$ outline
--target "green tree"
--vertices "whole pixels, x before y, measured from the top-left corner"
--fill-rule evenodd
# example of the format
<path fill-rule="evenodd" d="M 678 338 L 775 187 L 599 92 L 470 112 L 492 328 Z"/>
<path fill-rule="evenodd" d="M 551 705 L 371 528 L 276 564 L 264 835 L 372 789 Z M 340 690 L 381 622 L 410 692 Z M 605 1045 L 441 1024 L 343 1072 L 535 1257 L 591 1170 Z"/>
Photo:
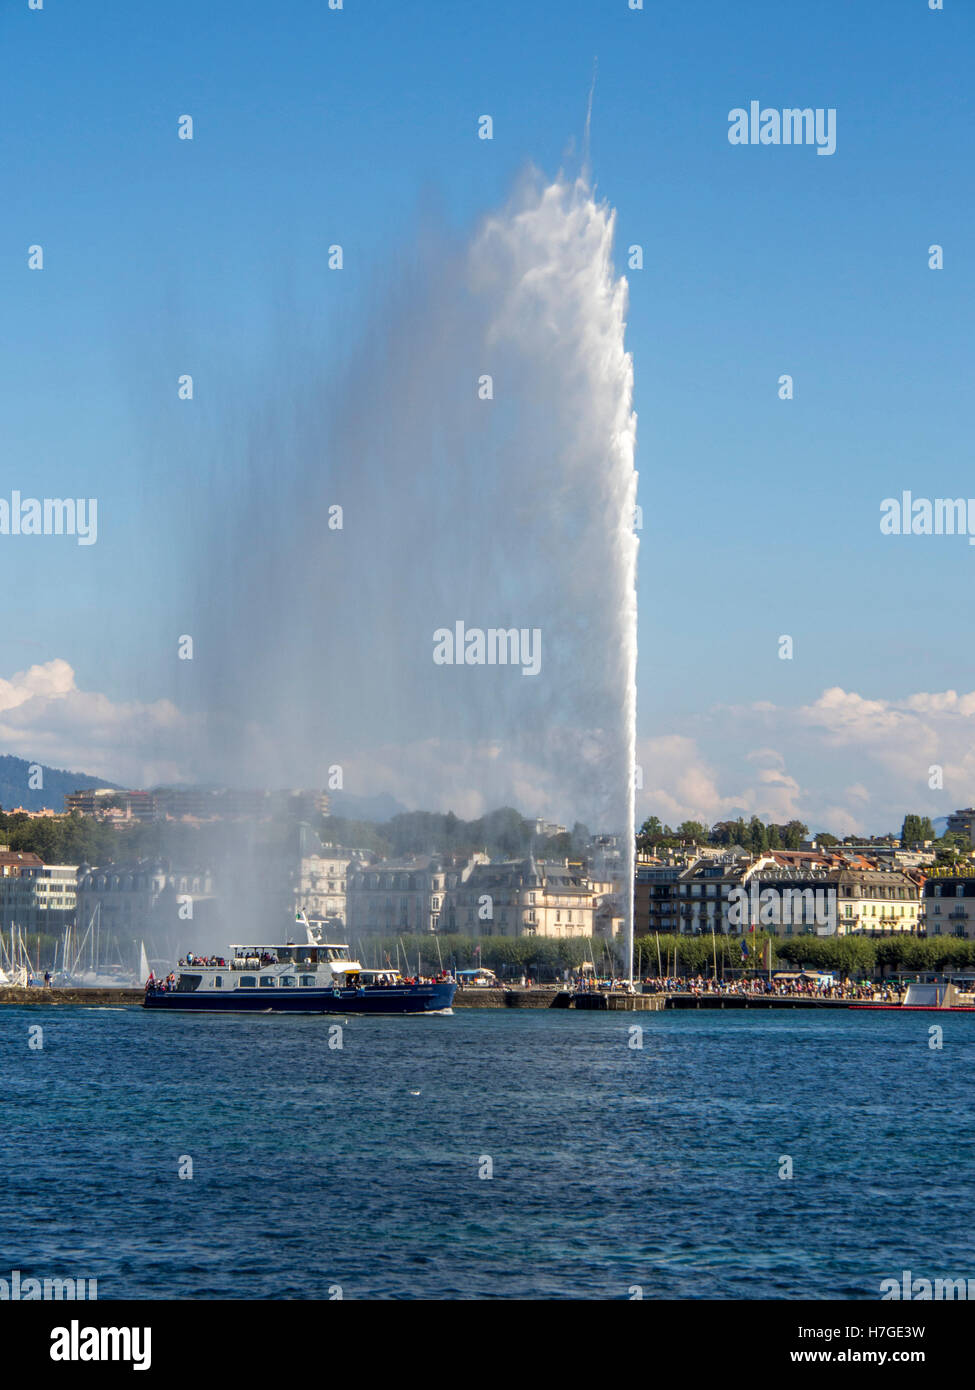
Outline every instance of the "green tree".
<path fill-rule="evenodd" d="M 677 829 L 676 835 L 681 839 L 691 841 L 696 844 L 706 843 L 708 836 L 708 827 L 703 823 L 691 820 L 685 820 Z"/>
<path fill-rule="evenodd" d="M 922 819 L 918 814 L 908 813 L 904 817 L 900 834 L 900 838 L 903 845 L 910 845 L 916 843 L 922 839 Z"/>
<path fill-rule="evenodd" d="M 782 838 L 787 849 L 796 850 L 800 847 L 801 841 L 808 838 L 809 833 L 807 825 L 796 819 L 792 819 L 785 825 Z"/>
<path fill-rule="evenodd" d="M 747 831 L 748 838 L 747 847 L 754 853 L 764 853 L 768 848 L 768 837 L 767 828 L 758 816 L 753 816 L 749 823 Z"/>
<path fill-rule="evenodd" d="M 961 857 L 966 857 L 970 854 L 972 847 L 968 836 L 958 832 L 948 832 L 935 842 L 936 862 L 938 866 L 955 866 Z"/>
<path fill-rule="evenodd" d="M 658 817 L 653 815 L 645 820 L 638 833 L 638 846 L 644 852 L 648 852 L 654 845 L 659 844 L 663 836 L 663 827 Z"/>

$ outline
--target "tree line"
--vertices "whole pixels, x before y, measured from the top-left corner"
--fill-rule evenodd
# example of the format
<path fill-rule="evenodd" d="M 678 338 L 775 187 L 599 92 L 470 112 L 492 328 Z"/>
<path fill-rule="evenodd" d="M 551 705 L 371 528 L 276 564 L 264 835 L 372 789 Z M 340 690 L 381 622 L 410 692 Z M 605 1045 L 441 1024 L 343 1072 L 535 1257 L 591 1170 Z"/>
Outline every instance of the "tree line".
<path fill-rule="evenodd" d="M 658 974 L 658 958 L 665 974 L 712 974 L 716 954 L 719 974 L 724 968 L 767 970 L 767 941 L 772 940 L 772 971 L 806 968 L 837 971 L 857 977 L 903 970 L 962 970 L 975 968 L 975 940 L 947 936 L 919 937 L 905 933 L 882 937 L 856 935 L 821 937 L 809 933 L 786 939 L 758 931 L 740 939 L 717 934 L 712 942 L 711 935 L 689 936 L 672 934 L 640 937 L 634 942 L 635 966 L 641 976 Z M 742 953 L 742 939 L 749 954 Z"/>
<path fill-rule="evenodd" d="M 823 848 L 863 842 L 863 836 L 847 836 L 843 840 L 828 831 L 819 831 L 811 836 L 807 825 L 796 818 L 784 823 L 764 822 L 755 814 L 747 822 L 743 817 L 717 822 L 713 825 L 693 820 L 685 820 L 675 828 L 663 823 L 657 815 L 651 815 L 643 823 L 637 835 L 637 849 L 646 853 L 659 849 L 673 849 L 694 846 L 740 846 L 747 851 L 757 854 L 775 850 L 797 850 L 803 841 L 813 839 Z M 972 848 L 967 836 L 948 831 L 939 838 L 930 817 L 908 812 L 903 819 L 900 834 L 876 837 L 876 842 L 882 844 L 899 840 L 902 846 L 934 842 L 939 861 L 951 861 Z"/>

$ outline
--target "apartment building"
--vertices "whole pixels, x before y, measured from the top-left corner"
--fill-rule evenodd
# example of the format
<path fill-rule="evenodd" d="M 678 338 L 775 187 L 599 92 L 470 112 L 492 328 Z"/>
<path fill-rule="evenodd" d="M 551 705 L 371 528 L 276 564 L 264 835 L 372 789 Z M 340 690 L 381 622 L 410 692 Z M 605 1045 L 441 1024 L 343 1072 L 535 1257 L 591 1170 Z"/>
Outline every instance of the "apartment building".
<path fill-rule="evenodd" d="M 592 936 L 596 927 L 595 914 L 602 901 L 606 899 L 601 925 L 610 934 L 619 929 L 621 908 L 613 909 L 612 894 L 601 895 L 594 891 L 591 881 L 566 861 L 538 861 L 533 856 L 520 860 L 473 864 L 467 876 L 448 895 L 441 930 L 469 935 L 563 937 Z"/>
<path fill-rule="evenodd" d="M 975 937 L 975 873 L 941 873 L 936 871 L 924 882 L 922 903 L 924 915 L 924 923 L 928 936 L 956 936 L 970 939 Z"/>

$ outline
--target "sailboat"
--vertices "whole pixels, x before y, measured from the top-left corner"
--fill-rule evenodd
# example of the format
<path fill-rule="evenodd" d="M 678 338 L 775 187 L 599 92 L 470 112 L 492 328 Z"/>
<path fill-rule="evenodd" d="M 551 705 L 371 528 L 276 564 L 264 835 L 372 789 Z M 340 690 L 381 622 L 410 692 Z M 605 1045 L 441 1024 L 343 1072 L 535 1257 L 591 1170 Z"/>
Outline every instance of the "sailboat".
<path fill-rule="evenodd" d="M 103 957 L 103 946 L 100 928 L 100 902 L 93 910 L 86 930 L 79 943 L 74 944 L 74 953 L 69 965 L 68 948 L 69 935 L 66 930 L 62 968 L 55 980 L 56 985 L 78 988 L 136 988 L 145 981 L 137 979 L 133 971 L 125 968 L 119 960 L 106 963 Z M 119 948 L 115 942 L 116 954 Z"/>
<path fill-rule="evenodd" d="M 28 986 L 33 975 L 33 967 L 19 927 L 12 924 L 10 931 L 10 940 L 9 949 L 0 931 L 0 985 L 7 987 L 22 988 Z"/>

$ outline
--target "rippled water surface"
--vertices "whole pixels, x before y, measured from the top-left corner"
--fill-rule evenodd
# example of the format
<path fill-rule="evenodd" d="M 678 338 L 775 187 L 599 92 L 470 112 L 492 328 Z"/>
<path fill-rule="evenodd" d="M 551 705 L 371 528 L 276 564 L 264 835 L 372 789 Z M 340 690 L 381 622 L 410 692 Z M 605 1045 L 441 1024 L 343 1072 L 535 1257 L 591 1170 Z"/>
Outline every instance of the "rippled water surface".
<path fill-rule="evenodd" d="M 97 1277 L 100 1297 L 326 1297 L 337 1285 L 345 1298 L 626 1298 L 634 1284 L 648 1297 L 876 1297 L 886 1276 L 973 1276 L 975 1122 L 970 1103 L 975 1055 L 975 1016 L 943 1015 L 943 1049 L 930 1048 L 930 1013 L 688 1012 L 642 1015 L 464 1009 L 449 1017 L 351 1019 L 342 1027 L 342 1048 L 329 1047 L 330 1019 L 157 1015 L 142 1009 L 0 1008 L 0 1170 L 5 1215 L 0 1230 L 0 1275 Z M 43 1051 L 28 1048 L 29 1027 L 43 1025 Z M 643 1027 L 642 1049 L 629 1046 L 633 1024 Z M 192 1179 L 177 1176 L 182 1157 L 192 1158 Z M 779 1177 L 791 1157 L 794 1177 Z"/>

